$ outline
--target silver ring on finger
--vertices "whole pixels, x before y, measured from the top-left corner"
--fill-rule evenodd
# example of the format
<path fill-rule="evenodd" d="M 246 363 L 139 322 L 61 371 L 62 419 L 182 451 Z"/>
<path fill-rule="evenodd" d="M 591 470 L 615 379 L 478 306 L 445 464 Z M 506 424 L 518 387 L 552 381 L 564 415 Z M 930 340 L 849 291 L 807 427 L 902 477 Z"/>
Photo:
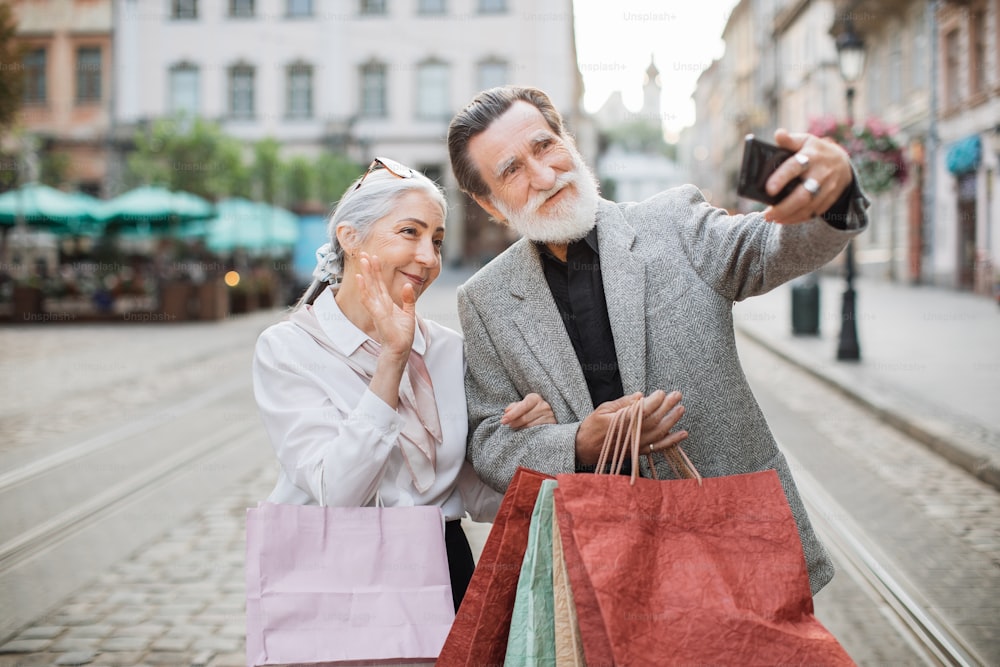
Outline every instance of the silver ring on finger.
<path fill-rule="evenodd" d="M 812 198 L 815 198 L 818 194 L 820 190 L 820 183 L 816 179 L 809 177 L 802 183 L 802 187 L 809 193 Z"/>
<path fill-rule="evenodd" d="M 808 168 L 810 161 L 809 157 L 802 153 L 795 153 L 794 158 L 798 163 L 801 167 L 802 172 L 805 172 Z"/>

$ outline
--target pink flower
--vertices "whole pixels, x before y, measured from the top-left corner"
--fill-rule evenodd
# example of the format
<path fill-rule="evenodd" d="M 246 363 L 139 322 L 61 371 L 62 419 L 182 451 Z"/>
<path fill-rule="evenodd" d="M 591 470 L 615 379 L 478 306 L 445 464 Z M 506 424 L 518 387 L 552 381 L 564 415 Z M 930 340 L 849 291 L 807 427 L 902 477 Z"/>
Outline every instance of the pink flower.
<path fill-rule="evenodd" d="M 902 149 L 895 140 L 896 129 L 888 125 L 878 118 L 870 118 L 861 126 L 839 121 L 832 116 L 811 119 L 809 130 L 814 135 L 832 139 L 844 147 L 850 155 L 865 189 L 873 193 L 885 191 L 895 183 L 903 183 L 908 175 Z"/>
<path fill-rule="evenodd" d="M 878 118 L 870 118 L 866 123 L 866 127 L 871 133 L 877 137 L 880 137 L 889 134 L 886 127 Z"/>

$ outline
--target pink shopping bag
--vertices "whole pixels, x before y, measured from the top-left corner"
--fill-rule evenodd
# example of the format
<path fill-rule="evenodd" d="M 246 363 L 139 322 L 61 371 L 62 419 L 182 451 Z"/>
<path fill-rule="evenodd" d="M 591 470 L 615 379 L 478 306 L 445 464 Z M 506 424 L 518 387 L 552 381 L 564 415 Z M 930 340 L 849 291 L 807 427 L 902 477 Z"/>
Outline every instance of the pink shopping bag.
<path fill-rule="evenodd" d="M 337 663 L 365 661 L 431 662 L 438 656 L 455 616 L 444 540 L 443 519 L 439 507 L 355 508 L 309 506 L 263 503 L 247 512 L 246 586 L 247 594 L 247 666 L 283 664 Z"/>

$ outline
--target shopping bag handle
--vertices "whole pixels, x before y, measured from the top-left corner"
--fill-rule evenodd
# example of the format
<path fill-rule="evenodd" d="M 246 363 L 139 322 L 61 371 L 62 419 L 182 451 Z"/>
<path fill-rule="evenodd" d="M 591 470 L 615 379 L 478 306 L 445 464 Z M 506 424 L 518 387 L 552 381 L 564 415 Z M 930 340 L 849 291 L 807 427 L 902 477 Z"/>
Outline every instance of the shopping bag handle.
<path fill-rule="evenodd" d="M 620 474 L 626 455 L 631 454 L 632 467 L 631 471 L 630 484 L 634 485 L 638 474 L 642 423 L 642 405 L 645 398 L 640 395 L 630 404 L 620 409 L 613 414 L 603 442 L 595 473 L 603 475 L 610 456 L 610 474 Z M 676 476 L 701 481 L 702 477 L 678 443 L 661 450 Z M 652 453 L 645 454 L 654 479 L 658 479 Z"/>
<path fill-rule="evenodd" d="M 326 507 L 325 496 L 326 498 L 324 480 L 321 474 L 320 477 L 320 492 L 318 500 L 319 507 Z M 384 509 L 385 506 L 380 494 L 380 490 L 377 486 L 374 498 L 375 502 L 375 507 Z M 381 483 L 381 476 L 380 481 Z"/>

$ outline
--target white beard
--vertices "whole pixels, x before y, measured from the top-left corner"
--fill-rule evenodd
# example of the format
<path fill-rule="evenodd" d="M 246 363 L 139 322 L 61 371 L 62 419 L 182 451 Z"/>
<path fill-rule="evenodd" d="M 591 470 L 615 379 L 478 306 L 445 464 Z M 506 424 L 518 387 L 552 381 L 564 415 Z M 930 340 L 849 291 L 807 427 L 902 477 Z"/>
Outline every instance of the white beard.
<path fill-rule="evenodd" d="M 569 146 L 574 162 L 574 171 L 561 173 L 554 186 L 548 191 L 536 193 L 519 211 L 512 210 L 494 196 L 490 198 L 492 203 L 504 216 L 508 224 L 524 237 L 534 242 L 564 244 L 584 238 L 596 224 L 596 214 L 599 198 L 599 192 L 596 180 L 583 161 L 575 147 Z M 563 196 L 567 199 L 554 204 L 547 213 L 539 213 L 538 209 L 552 196 L 563 188 L 572 185 L 577 193 L 568 192 Z"/>

